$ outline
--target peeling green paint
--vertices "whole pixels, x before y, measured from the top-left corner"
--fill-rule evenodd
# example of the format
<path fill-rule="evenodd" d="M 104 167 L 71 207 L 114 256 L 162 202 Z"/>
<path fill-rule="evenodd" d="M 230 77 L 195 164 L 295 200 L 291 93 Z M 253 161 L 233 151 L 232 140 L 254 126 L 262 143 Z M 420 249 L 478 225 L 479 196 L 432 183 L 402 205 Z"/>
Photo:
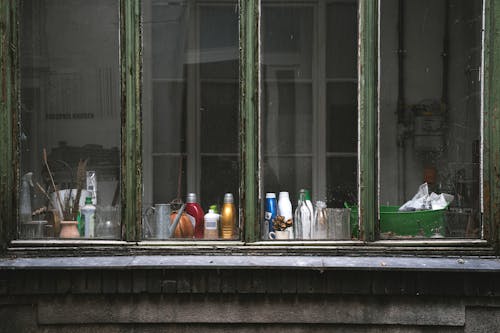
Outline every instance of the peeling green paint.
<path fill-rule="evenodd" d="M 12 237 L 17 214 L 15 213 L 16 209 L 15 201 L 16 197 L 15 189 L 16 165 L 14 144 L 15 144 L 14 136 L 17 132 L 15 125 L 17 122 L 17 107 L 18 79 L 16 76 L 18 59 L 17 48 L 17 34 L 16 21 L 17 23 L 16 1 L 10 0 L 0 1 L 0 71 L 1 75 L 0 86 L 0 247 L 4 248 Z"/>
<path fill-rule="evenodd" d="M 259 178 L 258 169 L 258 110 L 259 102 L 258 85 L 259 45 L 258 41 L 259 23 L 259 0 L 239 0 L 240 40 L 240 94 L 241 134 L 242 150 L 241 154 L 242 158 L 241 163 L 241 199 L 243 211 L 242 215 L 244 231 L 244 241 L 249 242 L 257 240 L 259 230 L 258 215 L 258 182 Z"/>
<path fill-rule="evenodd" d="M 141 50 L 141 0 L 121 0 L 121 17 L 120 21 L 121 41 L 121 61 L 122 125 L 122 166 L 121 170 L 122 222 L 122 234 L 124 239 L 128 241 L 139 241 L 141 236 L 141 221 L 142 201 L 141 182 L 142 178 L 141 117 L 141 61 L 142 57 Z"/>
<path fill-rule="evenodd" d="M 370 241 L 375 240 L 375 223 L 377 214 L 376 203 L 376 189 L 377 185 L 376 178 L 377 164 L 376 160 L 377 134 L 377 48 L 378 0 L 359 0 L 359 33 L 358 56 L 358 91 L 359 125 L 359 159 L 358 170 L 360 234 L 361 240 Z"/>
<path fill-rule="evenodd" d="M 499 1 L 493 0 L 484 0 L 485 17 L 485 28 L 483 56 L 484 58 L 484 77 L 483 108 L 484 115 L 483 122 L 484 129 L 483 136 L 483 179 L 484 211 L 483 220 L 484 238 L 493 242 L 498 254 L 500 250 L 500 156 L 500 82 L 498 78 L 500 75 L 500 5 Z"/>

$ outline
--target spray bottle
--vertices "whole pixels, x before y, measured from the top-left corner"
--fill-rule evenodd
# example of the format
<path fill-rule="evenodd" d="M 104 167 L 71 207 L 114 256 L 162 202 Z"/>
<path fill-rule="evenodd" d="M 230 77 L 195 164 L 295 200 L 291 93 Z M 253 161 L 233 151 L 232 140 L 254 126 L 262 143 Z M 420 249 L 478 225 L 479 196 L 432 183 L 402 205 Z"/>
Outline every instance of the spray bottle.
<path fill-rule="evenodd" d="M 21 190 L 20 197 L 20 223 L 27 223 L 32 221 L 31 193 L 30 187 L 34 187 L 32 180 L 33 172 L 29 172 L 22 176 Z"/>
<path fill-rule="evenodd" d="M 234 198 L 231 192 L 224 195 L 224 203 L 222 207 L 221 216 L 221 223 L 222 235 L 221 235 L 223 239 L 233 239 L 236 226 L 236 211 L 234 203 Z"/>
<path fill-rule="evenodd" d="M 85 225 L 84 229 L 85 231 L 85 237 L 90 238 L 94 238 L 95 236 L 95 214 L 96 208 L 92 203 L 92 197 L 86 197 L 85 201 L 85 205 L 81 208 L 81 219 L 82 217 Z"/>

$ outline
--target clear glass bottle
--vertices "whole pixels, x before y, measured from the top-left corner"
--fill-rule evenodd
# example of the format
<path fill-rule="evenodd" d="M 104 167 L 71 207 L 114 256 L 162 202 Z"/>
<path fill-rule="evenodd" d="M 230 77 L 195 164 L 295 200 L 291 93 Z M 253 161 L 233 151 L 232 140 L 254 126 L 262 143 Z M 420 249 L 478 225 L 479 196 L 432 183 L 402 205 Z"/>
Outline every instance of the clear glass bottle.
<path fill-rule="evenodd" d="M 313 215 L 306 203 L 306 195 L 305 190 L 300 190 L 298 205 L 295 211 L 295 215 L 294 220 L 295 226 L 294 230 L 296 239 L 311 239 L 311 233 L 312 219 Z"/>
<path fill-rule="evenodd" d="M 328 239 L 328 223 L 327 208 L 326 203 L 322 201 L 316 201 L 316 208 L 314 212 L 313 227 L 313 239 Z"/>
<path fill-rule="evenodd" d="M 90 197 L 86 197 L 85 201 L 85 205 L 81 208 L 81 215 L 84 222 L 85 229 L 85 237 L 90 238 L 94 238 L 95 236 L 95 214 L 96 208 L 92 203 L 92 198 Z"/>

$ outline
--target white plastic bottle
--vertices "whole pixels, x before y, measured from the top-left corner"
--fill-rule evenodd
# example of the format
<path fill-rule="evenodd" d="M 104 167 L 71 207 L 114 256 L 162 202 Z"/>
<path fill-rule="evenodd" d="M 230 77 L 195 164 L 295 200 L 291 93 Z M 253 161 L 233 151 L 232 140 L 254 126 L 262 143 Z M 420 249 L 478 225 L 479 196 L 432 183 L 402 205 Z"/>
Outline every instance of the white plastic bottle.
<path fill-rule="evenodd" d="M 220 215 L 215 213 L 214 210 L 210 209 L 208 213 L 204 215 L 204 238 L 207 239 L 216 239 L 219 237 L 218 233 L 219 225 L 219 221 Z"/>
<path fill-rule="evenodd" d="M 83 219 L 85 228 L 85 237 L 88 238 L 94 238 L 95 236 L 95 214 L 96 208 L 92 203 L 92 197 L 86 197 L 85 201 L 85 205 L 81 208 L 81 218 Z"/>
<path fill-rule="evenodd" d="M 292 206 L 289 196 L 289 192 L 281 192 L 279 193 L 278 206 L 278 213 L 277 215 L 285 217 L 285 221 L 289 219 L 293 219 L 293 215 Z M 290 232 L 290 238 L 293 239 L 294 232 L 293 231 L 293 226 L 288 228 Z"/>

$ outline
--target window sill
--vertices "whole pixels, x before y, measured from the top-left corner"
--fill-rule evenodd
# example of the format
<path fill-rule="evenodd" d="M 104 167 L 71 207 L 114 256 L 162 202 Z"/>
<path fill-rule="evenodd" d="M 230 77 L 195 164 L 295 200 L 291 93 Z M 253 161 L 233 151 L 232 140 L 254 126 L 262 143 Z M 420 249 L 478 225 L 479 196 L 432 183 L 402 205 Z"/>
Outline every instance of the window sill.
<path fill-rule="evenodd" d="M 465 257 L 490 258 L 495 256 L 494 249 L 484 240 L 459 239 L 399 240 L 386 240 L 367 243 L 360 241 L 262 241 L 251 243 L 246 243 L 239 241 L 153 241 L 130 242 L 109 240 L 58 240 L 14 240 L 6 251 L 6 255 L 17 258 L 37 257 L 122 256 L 126 255 L 141 256 L 173 256 L 177 255 L 190 256 L 202 255 L 207 256 L 291 256 L 330 257 L 340 256 L 353 257 L 382 257 L 387 256 L 398 257 L 426 257 L 449 258 Z"/>

